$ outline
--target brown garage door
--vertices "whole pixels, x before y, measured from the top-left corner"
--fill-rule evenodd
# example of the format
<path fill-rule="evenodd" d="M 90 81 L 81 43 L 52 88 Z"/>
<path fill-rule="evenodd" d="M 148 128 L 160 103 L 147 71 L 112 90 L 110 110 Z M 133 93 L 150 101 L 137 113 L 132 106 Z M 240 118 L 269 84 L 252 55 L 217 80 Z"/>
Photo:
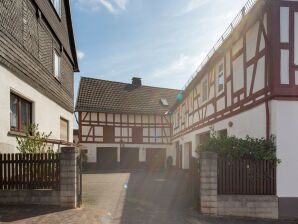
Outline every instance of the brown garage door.
<path fill-rule="evenodd" d="M 102 170 L 110 170 L 117 169 L 117 148 L 114 148 L 109 147 L 105 148 L 97 148 L 97 169 Z"/>
<path fill-rule="evenodd" d="M 122 169 L 131 170 L 138 169 L 139 167 L 139 149 L 137 148 L 121 148 L 120 153 L 120 165 Z"/>
<path fill-rule="evenodd" d="M 157 171 L 163 169 L 165 166 L 166 150 L 164 149 L 152 149 L 148 148 L 147 150 L 146 148 L 146 159 L 147 169 L 150 171 Z"/>

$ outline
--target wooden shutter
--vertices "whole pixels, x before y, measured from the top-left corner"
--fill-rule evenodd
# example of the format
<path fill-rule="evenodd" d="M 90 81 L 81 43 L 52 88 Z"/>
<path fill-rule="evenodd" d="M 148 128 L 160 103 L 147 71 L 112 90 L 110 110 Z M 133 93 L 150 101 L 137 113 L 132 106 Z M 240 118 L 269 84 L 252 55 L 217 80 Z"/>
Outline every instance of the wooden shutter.
<path fill-rule="evenodd" d="M 62 118 L 60 118 L 60 140 L 67 141 L 68 143 L 69 139 L 69 134 L 68 130 L 69 128 L 68 121 Z"/>

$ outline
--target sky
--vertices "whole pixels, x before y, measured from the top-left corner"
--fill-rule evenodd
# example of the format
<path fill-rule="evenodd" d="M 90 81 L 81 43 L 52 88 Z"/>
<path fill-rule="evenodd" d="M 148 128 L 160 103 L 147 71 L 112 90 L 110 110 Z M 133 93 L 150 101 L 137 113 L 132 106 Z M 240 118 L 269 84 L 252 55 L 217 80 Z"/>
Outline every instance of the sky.
<path fill-rule="evenodd" d="M 182 89 L 186 82 L 193 74 L 201 62 L 243 6 L 247 0 L 71 0 L 72 6 L 72 15 L 78 56 L 79 60 L 80 72 L 75 74 L 75 97 L 81 76 L 123 82 L 130 82 L 133 76 L 141 77 L 143 85 L 149 85 L 169 88 Z"/>

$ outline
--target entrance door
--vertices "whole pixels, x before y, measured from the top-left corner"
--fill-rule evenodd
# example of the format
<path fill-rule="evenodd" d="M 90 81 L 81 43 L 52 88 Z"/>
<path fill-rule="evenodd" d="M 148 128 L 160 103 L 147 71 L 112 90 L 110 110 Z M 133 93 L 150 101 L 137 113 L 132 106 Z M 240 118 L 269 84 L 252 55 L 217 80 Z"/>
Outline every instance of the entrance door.
<path fill-rule="evenodd" d="M 117 169 L 117 148 L 112 148 L 106 147 L 108 148 L 97 148 L 97 169 L 102 170 L 112 170 Z"/>
<path fill-rule="evenodd" d="M 163 169 L 165 166 L 166 150 L 164 149 L 157 149 L 151 148 L 153 149 L 148 148 L 147 150 L 146 148 L 146 160 L 147 170 L 152 171 L 157 171 Z"/>
<path fill-rule="evenodd" d="M 139 167 L 139 148 L 121 148 L 120 153 L 120 164 L 122 169 L 131 170 L 138 169 Z"/>

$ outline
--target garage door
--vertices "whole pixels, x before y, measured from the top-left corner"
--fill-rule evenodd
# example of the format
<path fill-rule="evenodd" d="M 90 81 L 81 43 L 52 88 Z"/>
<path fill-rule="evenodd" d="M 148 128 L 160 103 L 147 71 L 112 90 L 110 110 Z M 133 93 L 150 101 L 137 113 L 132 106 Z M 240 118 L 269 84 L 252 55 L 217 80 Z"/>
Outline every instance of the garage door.
<path fill-rule="evenodd" d="M 117 148 L 113 148 L 107 147 L 109 148 L 97 148 L 97 169 L 104 170 L 112 170 L 117 168 Z"/>
<path fill-rule="evenodd" d="M 139 149 L 137 148 L 121 148 L 120 153 L 120 164 L 122 169 L 132 170 L 140 168 L 139 167 Z"/>
<path fill-rule="evenodd" d="M 164 149 L 152 149 L 148 148 L 147 150 L 146 148 L 146 159 L 147 169 L 150 171 L 157 171 L 163 169 L 165 166 L 166 150 Z"/>

